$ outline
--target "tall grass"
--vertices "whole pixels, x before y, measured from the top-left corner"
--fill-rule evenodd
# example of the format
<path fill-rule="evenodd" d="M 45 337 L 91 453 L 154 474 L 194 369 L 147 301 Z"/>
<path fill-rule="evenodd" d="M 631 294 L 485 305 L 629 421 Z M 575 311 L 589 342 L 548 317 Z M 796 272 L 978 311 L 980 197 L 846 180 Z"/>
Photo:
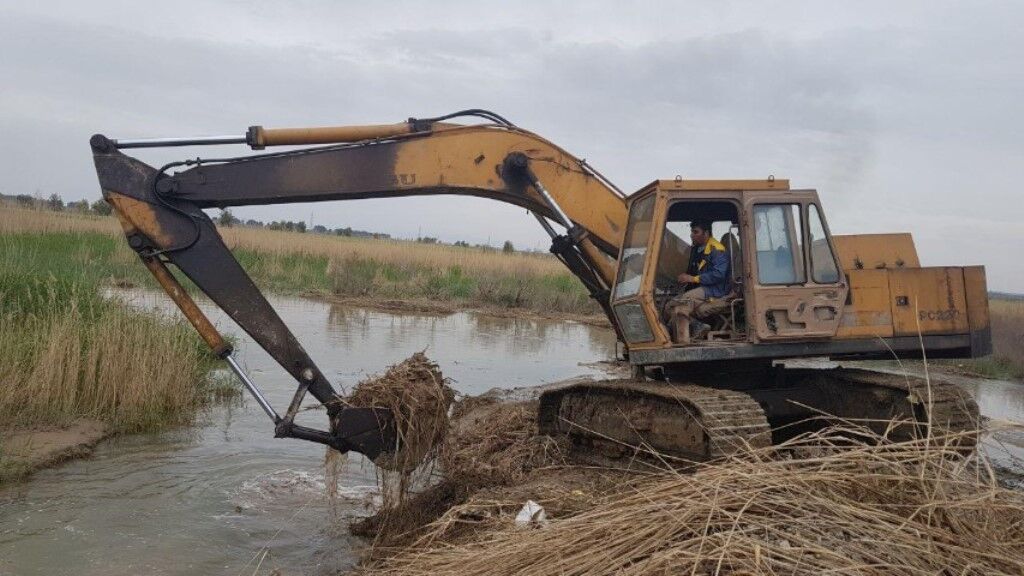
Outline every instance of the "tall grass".
<path fill-rule="evenodd" d="M 999 375 L 1007 375 L 1018 378 L 1024 378 L 1024 300 L 992 299 L 990 303 L 990 309 L 993 347 L 992 366 Z"/>
<path fill-rule="evenodd" d="M 257 281 L 273 289 L 327 291 L 334 295 L 399 299 L 426 299 L 450 302 L 568 313 L 595 313 L 600 310 L 589 297 L 584 288 L 556 259 L 546 254 L 514 253 L 508 254 L 493 250 L 403 241 L 354 238 L 241 228 L 227 228 L 220 231 L 241 262 Z"/>
<path fill-rule="evenodd" d="M 235 227 L 219 229 L 225 241 L 248 272 L 261 287 L 280 293 L 316 292 L 338 296 L 392 299 L 430 299 L 471 306 L 486 305 L 540 311 L 593 314 L 600 309 L 589 297 L 584 287 L 551 255 L 519 252 L 508 254 L 495 250 L 404 241 L 358 238 Z M 120 230 L 114 218 L 20 209 L 5 209 L 0 227 L 0 233 L 42 232 L 75 239 L 89 245 L 96 245 L 93 266 L 99 266 L 108 277 L 146 283 L 145 270 L 134 261 L 135 257 L 120 238 L 108 247 L 105 237 L 119 235 Z"/>
<path fill-rule="evenodd" d="M 206 375 L 214 360 L 184 321 L 176 321 L 125 308 L 99 296 L 104 274 L 129 264 L 116 257 L 118 239 L 98 233 L 0 234 L 0 421 L 6 426 L 60 425 L 83 416 L 106 421 L 116 433 L 142 431 L 187 421 L 207 398 Z"/>
<path fill-rule="evenodd" d="M 138 432 L 189 421 L 195 409 L 206 401 L 204 382 L 212 360 L 189 329 L 179 323 L 114 306 L 76 299 L 69 303 L 62 301 L 56 292 L 50 292 L 52 312 L 26 315 L 6 312 L 1 321 L 18 329 L 0 331 L 0 416 L 6 424 L 15 426 L 62 425 L 82 416 L 107 422 L 115 432 Z"/>

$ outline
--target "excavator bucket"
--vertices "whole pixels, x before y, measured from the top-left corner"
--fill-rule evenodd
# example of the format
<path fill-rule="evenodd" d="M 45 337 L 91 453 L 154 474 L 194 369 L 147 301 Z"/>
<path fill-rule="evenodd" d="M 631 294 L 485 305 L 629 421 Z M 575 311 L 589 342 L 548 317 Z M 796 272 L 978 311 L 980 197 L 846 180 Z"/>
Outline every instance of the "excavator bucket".
<path fill-rule="evenodd" d="M 362 454 L 371 460 L 375 460 L 382 454 L 395 452 L 399 446 L 394 417 L 387 408 L 355 408 L 347 407 L 340 410 L 331 420 L 331 432 L 336 442 L 335 447 L 344 451 L 351 450 Z"/>

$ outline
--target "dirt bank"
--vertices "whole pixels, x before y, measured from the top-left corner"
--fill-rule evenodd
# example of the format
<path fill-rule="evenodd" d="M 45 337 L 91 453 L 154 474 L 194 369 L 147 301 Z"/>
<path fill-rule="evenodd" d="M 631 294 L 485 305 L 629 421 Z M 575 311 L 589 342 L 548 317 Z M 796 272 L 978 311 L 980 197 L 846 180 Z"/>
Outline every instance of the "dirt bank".
<path fill-rule="evenodd" d="M 53 428 L 26 430 L 16 430 L 0 433 L 0 482 L 18 480 L 37 470 L 54 465 L 69 459 L 88 455 L 99 441 L 109 434 L 109 426 L 96 420 L 81 419 L 64 428 Z"/>

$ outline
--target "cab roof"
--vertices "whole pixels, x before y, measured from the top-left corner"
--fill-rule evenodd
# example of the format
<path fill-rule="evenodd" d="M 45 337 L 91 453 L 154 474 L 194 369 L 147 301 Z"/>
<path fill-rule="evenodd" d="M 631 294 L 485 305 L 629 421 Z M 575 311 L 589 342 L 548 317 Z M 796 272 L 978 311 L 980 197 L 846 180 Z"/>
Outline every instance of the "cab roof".
<path fill-rule="evenodd" d="M 635 192 L 630 196 L 635 196 L 656 189 L 668 191 L 730 191 L 753 190 L 778 190 L 785 191 L 790 189 L 788 179 L 778 179 L 771 177 L 763 179 L 693 180 L 678 177 L 670 180 L 661 179 L 654 181 Z"/>

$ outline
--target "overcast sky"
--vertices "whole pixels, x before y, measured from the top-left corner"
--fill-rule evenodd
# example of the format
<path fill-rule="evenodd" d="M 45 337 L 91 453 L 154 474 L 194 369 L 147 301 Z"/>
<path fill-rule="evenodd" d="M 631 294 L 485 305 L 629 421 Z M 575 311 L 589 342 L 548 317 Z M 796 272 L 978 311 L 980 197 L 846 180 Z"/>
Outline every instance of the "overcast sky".
<path fill-rule="evenodd" d="M 1023 292 L 1024 209 L 1015 183 L 1024 164 L 1024 33 L 1024 3 L 962 2 L 614 2 L 342 2 L 338 1 L 110 2 L 1 2 L 0 6 L 0 193 L 60 193 L 66 200 L 100 197 L 87 142 L 96 131 L 115 138 L 241 133 L 250 125 L 285 126 L 386 123 L 473 107 L 492 109 L 584 158 L 629 192 L 657 178 L 737 178 L 788 177 L 794 187 L 818 189 L 834 233 L 912 231 L 924 265 L 987 264 L 990 289 Z M 508 238 L 521 247 L 546 247 L 546 236 L 523 210 L 480 198 L 428 197 L 234 209 L 241 218 L 310 220 L 328 226 L 498 244 Z M 137 154 L 150 163 L 248 150 L 191 148 Z"/>

